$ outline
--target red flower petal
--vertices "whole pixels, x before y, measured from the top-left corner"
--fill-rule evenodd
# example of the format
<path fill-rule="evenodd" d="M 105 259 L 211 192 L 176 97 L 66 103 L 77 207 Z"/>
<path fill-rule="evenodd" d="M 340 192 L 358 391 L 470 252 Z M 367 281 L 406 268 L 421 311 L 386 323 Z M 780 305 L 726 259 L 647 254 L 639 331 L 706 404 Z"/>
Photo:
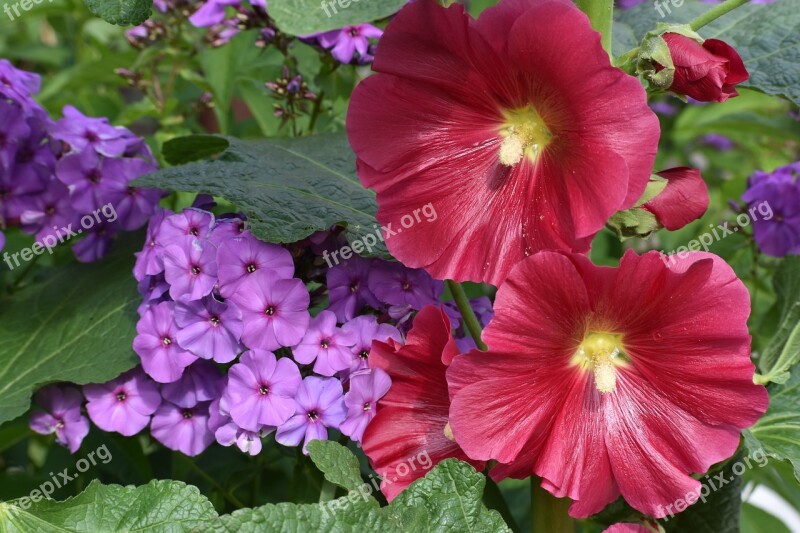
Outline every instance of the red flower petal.
<path fill-rule="evenodd" d="M 666 188 L 653 199 L 641 206 L 655 215 L 659 223 L 667 229 L 673 231 L 681 228 L 693 221 L 703 216 L 708 208 L 709 202 L 708 189 L 698 169 L 683 167 L 678 167 L 659 172 L 658 175 L 668 180 Z"/>

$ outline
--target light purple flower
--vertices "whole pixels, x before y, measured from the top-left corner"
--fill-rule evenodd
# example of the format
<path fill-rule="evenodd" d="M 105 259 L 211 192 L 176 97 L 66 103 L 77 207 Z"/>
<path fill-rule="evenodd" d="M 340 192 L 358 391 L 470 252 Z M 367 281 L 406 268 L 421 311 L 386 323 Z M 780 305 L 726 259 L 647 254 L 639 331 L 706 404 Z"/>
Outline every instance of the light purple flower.
<path fill-rule="evenodd" d="M 258 455 L 262 449 L 262 438 L 275 431 L 274 427 L 265 427 L 258 431 L 250 431 L 240 428 L 232 421 L 216 430 L 215 435 L 217 442 L 222 445 L 227 447 L 236 444 L 241 451 L 252 456 Z"/>
<path fill-rule="evenodd" d="M 243 330 L 242 313 L 234 304 L 220 302 L 210 295 L 200 300 L 188 302 L 180 301 L 176 302 L 174 320 L 179 329 L 176 338 L 179 345 L 184 349 L 203 359 L 212 359 L 219 363 L 227 363 L 233 360 L 244 349 L 240 341 Z"/>
<path fill-rule="evenodd" d="M 88 117 L 84 115 L 74 107 L 69 105 L 64 107 L 63 112 L 64 117 L 51 127 L 51 136 L 55 139 L 67 142 L 74 151 L 83 151 L 90 149 L 101 155 L 109 157 L 117 157 L 123 155 L 127 147 L 126 135 L 128 131 L 124 128 L 111 126 L 106 118 L 98 118 Z"/>
<path fill-rule="evenodd" d="M 376 415 L 378 401 L 388 392 L 391 385 L 391 380 L 388 374 L 381 369 L 376 369 L 358 372 L 350 377 L 350 390 L 345 394 L 344 401 L 347 408 L 347 418 L 340 426 L 340 431 L 356 442 L 360 442 L 366 427 Z"/>
<path fill-rule="evenodd" d="M 166 447 L 192 457 L 200 454 L 214 442 L 214 435 L 208 428 L 210 402 L 199 403 L 191 408 L 180 407 L 168 401 L 164 401 L 154 415 L 151 425 L 151 435 Z"/>
<path fill-rule="evenodd" d="M 308 309 L 311 297 L 300 279 L 274 279 L 267 270 L 248 277 L 231 298 L 232 302 L 241 309 L 244 325 L 242 340 L 245 345 L 252 349 L 274 350 L 281 347 L 292 346 L 300 342 L 304 335 L 310 320 Z"/>
<path fill-rule="evenodd" d="M 263 271 L 272 277 L 280 279 L 292 278 L 294 274 L 294 265 L 292 257 L 289 251 L 277 245 L 262 242 L 248 232 L 241 236 L 223 241 L 219 247 L 217 255 L 219 286 L 221 297 L 230 298 L 243 282 L 256 272 Z"/>
<path fill-rule="evenodd" d="M 30 428 L 37 433 L 45 435 L 55 433 L 57 443 L 68 448 L 73 455 L 80 447 L 83 440 L 89 432 L 89 421 L 81 412 L 84 398 L 79 389 L 69 386 L 51 385 L 40 390 L 36 395 L 36 401 L 44 410 L 37 410 L 32 413 L 30 421 Z"/>
<path fill-rule="evenodd" d="M 363 57 L 367 54 L 369 46 L 369 39 L 377 39 L 382 36 L 383 31 L 376 27 L 368 24 L 361 24 L 353 26 L 347 26 L 339 30 L 335 30 L 323 33 L 316 36 L 320 45 L 324 48 L 331 49 L 331 53 L 334 58 L 341 63 L 346 64 L 350 63 L 353 59 L 356 52 Z"/>
<path fill-rule="evenodd" d="M 0 59 L 0 95 L 19 102 L 25 106 L 38 105 L 29 97 L 39 92 L 41 84 L 41 77 L 37 74 L 17 69 L 6 59 Z"/>
<path fill-rule="evenodd" d="M 369 288 L 378 300 L 386 304 L 394 306 L 409 306 L 416 310 L 420 310 L 427 305 L 439 305 L 438 299 L 443 290 L 443 282 L 432 279 L 423 269 L 410 269 L 398 263 L 376 262 L 370 271 L 368 284 Z"/>
<path fill-rule="evenodd" d="M 199 403 L 214 400 L 218 395 L 221 374 L 213 363 L 201 360 L 194 363 L 185 369 L 180 379 L 172 383 L 163 385 L 161 392 L 164 399 L 180 407 L 191 408 Z"/>
<path fill-rule="evenodd" d="M 152 306 L 165 301 L 171 301 L 168 295 L 169 285 L 164 278 L 163 274 L 152 276 L 146 276 L 138 285 L 138 290 L 142 297 L 142 302 L 137 311 L 140 317 Z"/>
<path fill-rule="evenodd" d="M 84 237 L 78 242 L 72 246 L 72 250 L 77 260 L 83 263 L 91 263 L 97 261 L 106 255 L 114 239 L 116 232 L 113 226 L 104 221 L 94 225 L 88 231 L 83 231 Z"/>
<path fill-rule="evenodd" d="M 161 383 L 170 383 L 178 380 L 189 365 L 196 361 L 197 357 L 180 347 L 176 338 L 178 329 L 173 320 L 174 306 L 173 302 L 163 302 L 148 308 L 137 324 L 137 335 L 133 342 L 133 349 L 140 357 L 144 371 L 155 380 Z"/>
<path fill-rule="evenodd" d="M 70 199 L 73 207 L 81 213 L 87 214 L 109 202 L 103 196 L 105 190 L 103 186 L 106 182 L 116 181 L 127 187 L 127 182 L 123 179 L 124 160 L 104 158 L 91 150 L 86 150 L 82 152 L 70 154 L 62 158 L 56 165 L 56 175 L 60 181 L 69 187 L 71 192 Z"/>
<path fill-rule="evenodd" d="M 117 378 L 104 384 L 91 384 L 83 387 L 83 393 L 88 402 L 86 406 L 89 416 L 93 423 L 105 432 L 117 432 L 125 436 L 130 436 L 134 435 L 146 427 L 150 421 L 150 417 L 158 408 L 162 399 L 156 384 L 144 374 L 139 367 L 123 374 Z"/>
<path fill-rule="evenodd" d="M 328 428 L 337 429 L 346 417 L 346 411 L 341 383 L 338 379 L 309 376 L 304 379 L 295 396 L 296 412 L 287 422 L 278 428 L 275 441 L 286 446 L 296 446 L 303 442 L 303 453 L 307 455 L 307 445 L 312 440 L 328 440 Z"/>
<path fill-rule="evenodd" d="M 50 236 L 49 240 L 58 241 L 59 231 L 71 225 L 77 227 L 79 218 L 71 205 L 68 188 L 56 180 L 52 180 L 48 183 L 47 190 L 36 196 L 26 210 L 22 212 L 20 217 L 21 229 L 27 233 L 35 234 L 37 242 L 41 243 L 45 237 Z"/>
<path fill-rule="evenodd" d="M 295 360 L 302 364 L 309 364 L 314 363 L 314 372 L 326 376 L 333 376 L 336 372 L 350 368 L 352 361 L 352 347 L 355 343 L 356 337 L 354 333 L 345 331 L 336 326 L 336 316 L 332 312 L 325 310 L 319 313 L 311 322 L 302 340 L 292 349 Z"/>
<path fill-rule="evenodd" d="M 136 253 L 136 261 L 133 272 L 137 281 L 141 281 L 147 276 L 154 276 L 160 274 L 164 271 L 163 256 L 163 247 L 158 241 L 158 233 L 161 225 L 167 216 L 172 215 L 171 211 L 158 209 L 151 218 L 147 229 L 145 245 L 141 252 Z"/>
<path fill-rule="evenodd" d="M 330 302 L 329 309 L 336 314 L 338 322 L 345 322 L 351 319 L 367 305 L 376 309 L 380 309 L 380 304 L 368 287 L 369 272 L 373 261 L 354 256 L 345 263 L 331 268 L 327 274 L 327 284 L 330 296 Z"/>
<path fill-rule="evenodd" d="M 167 246 L 164 251 L 165 278 L 170 285 L 170 295 L 175 300 L 198 300 L 211 293 L 217 281 L 217 251 L 213 244 L 206 240 L 195 239 L 187 240 Z"/>
<path fill-rule="evenodd" d="M 218 247 L 224 242 L 230 239 L 242 236 L 246 231 L 247 226 L 246 221 L 242 218 L 222 218 L 217 220 L 217 221 L 207 238 Z"/>
<path fill-rule="evenodd" d="M 156 169 L 153 165 L 141 159 L 122 159 L 121 173 L 119 177 L 125 179 L 104 180 L 100 187 L 104 203 L 111 203 L 115 208 L 120 225 L 127 231 L 132 231 L 141 227 L 153 214 L 159 201 L 163 195 L 162 190 L 149 188 L 138 188 L 129 186 L 129 182 Z"/>
<path fill-rule="evenodd" d="M 372 315 L 363 315 L 357 317 L 346 323 L 342 327 L 343 331 L 354 336 L 354 345 L 350 348 L 351 356 L 351 363 L 349 369 L 352 372 L 368 368 L 368 359 L 371 349 L 373 340 L 386 342 L 391 338 L 398 342 L 402 343 L 403 339 L 399 330 L 390 324 L 379 324 L 376 317 Z"/>
<path fill-rule="evenodd" d="M 235 6 L 240 4 L 242 0 L 206 0 L 197 11 L 194 12 L 189 18 L 190 23 L 196 27 L 207 27 L 221 24 L 225 18 L 226 10 L 226 6 Z"/>
<path fill-rule="evenodd" d="M 173 244 L 196 238 L 204 239 L 208 237 L 215 220 L 213 214 L 198 209 L 188 208 L 181 213 L 169 215 L 165 219 L 159 228 L 155 239 L 163 246 L 167 246 Z"/>
<path fill-rule="evenodd" d="M 301 383 L 301 376 L 296 364 L 288 358 L 277 359 L 270 351 L 252 350 L 241 357 L 240 362 L 232 366 L 228 374 L 228 382 L 224 394 L 223 402 L 229 410 L 231 418 L 239 427 L 251 431 L 259 431 L 262 426 L 279 426 L 287 421 L 295 412 L 294 397 Z"/>

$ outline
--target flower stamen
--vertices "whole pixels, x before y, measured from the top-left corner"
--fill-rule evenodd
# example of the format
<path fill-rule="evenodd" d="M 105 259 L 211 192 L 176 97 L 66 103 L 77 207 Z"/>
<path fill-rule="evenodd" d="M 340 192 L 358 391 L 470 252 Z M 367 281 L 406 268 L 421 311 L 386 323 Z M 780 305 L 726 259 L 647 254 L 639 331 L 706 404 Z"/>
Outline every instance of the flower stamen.
<path fill-rule="evenodd" d="M 626 359 L 619 347 L 621 343 L 621 336 L 612 334 L 591 332 L 586 335 L 574 357 L 573 361 L 584 369 L 593 371 L 596 389 L 602 394 L 613 393 L 616 389 L 616 366 L 624 363 Z"/>

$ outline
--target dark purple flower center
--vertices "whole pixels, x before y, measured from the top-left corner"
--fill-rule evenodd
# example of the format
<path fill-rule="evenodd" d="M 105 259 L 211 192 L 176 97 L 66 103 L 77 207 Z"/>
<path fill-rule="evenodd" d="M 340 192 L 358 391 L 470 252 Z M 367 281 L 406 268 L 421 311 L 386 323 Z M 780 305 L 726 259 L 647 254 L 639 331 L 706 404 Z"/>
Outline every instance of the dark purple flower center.
<path fill-rule="evenodd" d="M 192 274 L 194 275 L 198 275 L 201 273 L 201 269 L 198 265 L 194 265 L 191 269 Z"/>
<path fill-rule="evenodd" d="M 84 138 L 91 143 L 94 143 L 100 140 L 98 136 L 94 131 L 88 130 L 84 133 Z"/>
<path fill-rule="evenodd" d="M 408 281 L 404 281 L 402 284 L 402 290 L 404 291 L 408 291 L 411 289 L 411 285 Z"/>
<path fill-rule="evenodd" d="M 59 418 L 57 418 L 56 421 L 56 426 L 55 424 L 56 429 L 61 429 L 65 427 L 65 424 L 63 420 Z"/>
<path fill-rule="evenodd" d="M 316 410 L 311 410 L 313 411 L 308 412 L 307 417 L 313 422 L 317 421 L 319 417 L 319 416 Z"/>
<path fill-rule="evenodd" d="M 356 37 L 360 35 L 360 33 L 359 29 L 354 27 L 349 30 L 349 35 L 352 37 Z"/>
<path fill-rule="evenodd" d="M 127 396 L 126 396 L 125 392 L 121 392 L 117 393 L 116 397 L 119 402 L 125 401 Z"/>
<path fill-rule="evenodd" d="M 182 412 L 182 415 L 184 419 L 190 419 L 193 417 L 193 413 L 192 410 L 188 409 L 184 409 Z"/>
<path fill-rule="evenodd" d="M 218 326 L 220 323 L 221 322 L 219 317 L 217 316 L 211 316 L 210 319 L 211 324 L 214 326 Z"/>
<path fill-rule="evenodd" d="M 172 344 L 172 340 L 170 337 L 166 336 L 164 336 L 162 340 L 162 342 L 164 346 L 168 346 Z"/>
<path fill-rule="evenodd" d="M 48 205 L 45 209 L 45 213 L 48 215 L 52 215 L 57 212 L 55 206 L 51 205 Z"/>
<path fill-rule="evenodd" d="M 253 273 L 257 270 L 257 266 L 253 263 L 251 263 L 246 266 L 246 271 L 248 274 L 252 274 Z"/>
<path fill-rule="evenodd" d="M 265 310 L 265 314 L 268 316 L 274 316 L 276 313 L 276 309 L 274 306 L 270 305 Z"/>
<path fill-rule="evenodd" d="M 363 406 L 363 411 L 369 411 L 371 410 L 371 406 L 370 402 L 365 402 Z"/>
<path fill-rule="evenodd" d="M 366 350 L 362 350 L 359 354 L 359 356 L 362 360 L 366 360 L 368 358 L 369 354 L 370 353 Z"/>
<path fill-rule="evenodd" d="M 357 281 L 350 284 L 350 289 L 352 293 L 354 293 L 358 292 L 359 288 L 359 284 Z"/>
<path fill-rule="evenodd" d="M 268 395 L 269 393 L 269 388 L 267 385 L 263 384 L 259 386 L 259 393 L 264 396 Z"/>
<path fill-rule="evenodd" d="M 325 349 L 329 348 L 329 347 L 331 343 L 331 339 L 325 338 L 320 341 L 320 346 Z"/>
<path fill-rule="evenodd" d="M 21 163 L 28 163 L 33 160 L 34 154 L 32 150 L 31 151 L 28 147 L 24 147 L 19 149 L 17 153 L 15 158 L 16 162 Z"/>
<path fill-rule="evenodd" d="M 97 169 L 91 169 L 87 174 L 87 179 L 91 182 L 96 184 L 100 182 L 101 178 L 101 174 L 99 170 Z"/>
<path fill-rule="evenodd" d="M 192 226 L 190 227 L 189 228 L 188 233 L 193 236 L 198 236 L 199 234 L 199 230 L 197 227 L 193 226 Z"/>

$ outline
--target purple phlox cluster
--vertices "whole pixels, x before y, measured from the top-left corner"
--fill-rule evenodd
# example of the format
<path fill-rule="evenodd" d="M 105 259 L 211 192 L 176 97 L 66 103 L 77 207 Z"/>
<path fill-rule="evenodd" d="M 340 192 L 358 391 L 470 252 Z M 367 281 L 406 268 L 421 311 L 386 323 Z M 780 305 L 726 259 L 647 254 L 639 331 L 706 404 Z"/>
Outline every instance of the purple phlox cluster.
<path fill-rule="evenodd" d="M 456 342 L 460 352 L 465 353 L 478 347 L 467 329 L 462 319 L 459 311 L 454 302 L 448 302 L 445 306 L 445 311 L 450 318 L 453 325 L 453 330 Z M 469 300 L 470 304 L 478 319 L 482 328 L 485 328 L 494 317 L 494 313 L 491 300 L 485 296 Z"/>
<path fill-rule="evenodd" d="M 75 240 L 73 250 L 79 261 L 86 262 L 94 261 L 104 256 L 118 231 L 132 231 L 142 226 L 152 214 L 163 193 L 156 189 L 140 189 L 128 185 L 136 178 L 157 168 L 153 157 L 143 140 L 124 128 L 111 126 L 107 119 L 87 117 L 71 106 L 65 106 L 62 120 L 53 122 L 42 107 L 33 99 L 40 86 L 39 75 L 15 69 L 7 60 L 0 59 L 0 226 L 19 226 L 22 231 L 35 236 L 38 243 L 48 250 L 71 239 Z"/>
<path fill-rule="evenodd" d="M 747 205 L 752 216 L 755 240 L 761 251 L 769 256 L 782 257 L 788 254 L 796 255 L 800 254 L 800 184 L 797 179 L 800 175 L 800 162 L 781 167 L 770 173 L 758 171 L 749 179 L 748 188 L 741 198 Z"/>

